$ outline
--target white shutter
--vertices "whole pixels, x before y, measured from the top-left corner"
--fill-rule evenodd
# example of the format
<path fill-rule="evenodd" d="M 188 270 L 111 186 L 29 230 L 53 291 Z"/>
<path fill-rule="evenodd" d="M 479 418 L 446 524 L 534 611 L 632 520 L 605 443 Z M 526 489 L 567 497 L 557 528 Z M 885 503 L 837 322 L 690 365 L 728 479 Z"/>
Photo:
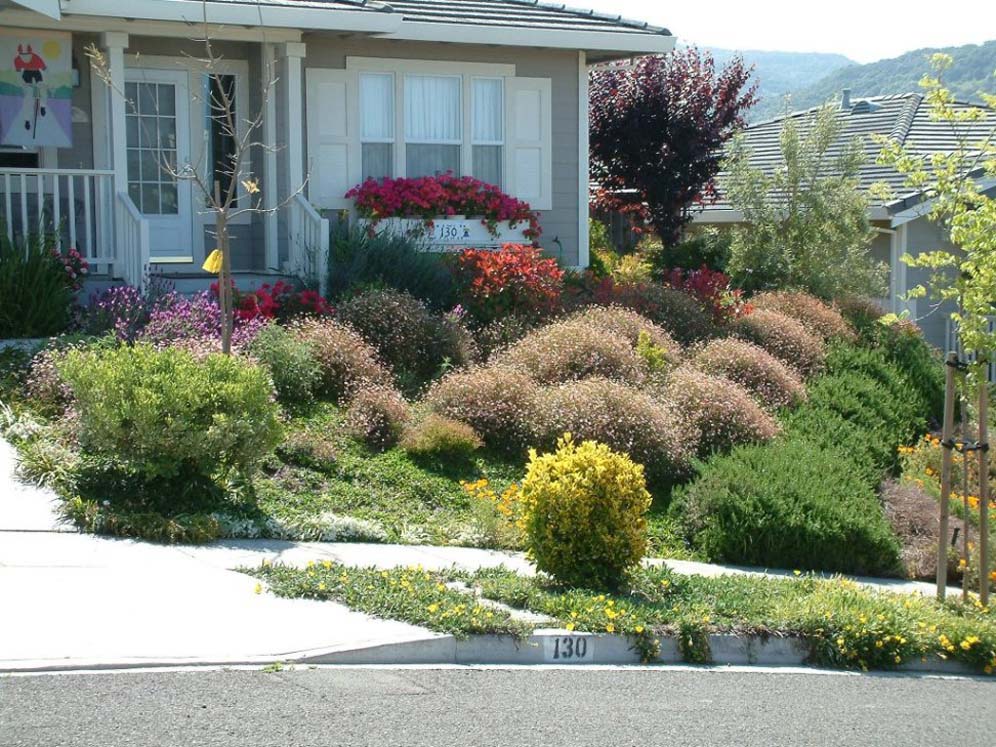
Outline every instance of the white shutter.
<path fill-rule="evenodd" d="M 552 83 L 549 78 L 506 78 L 506 113 L 507 123 L 506 170 L 508 191 L 514 196 L 529 203 L 534 210 L 551 210 L 553 206 L 552 191 Z"/>
<path fill-rule="evenodd" d="M 361 181 L 361 153 L 359 131 L 358 79 L 355 71 L 319 69 L 307 69 L 306 102 L 308 137 L 308 199 L 320 209 L 342 209 L 351 207 L 351 201 L 345 199 L 344 194 Z"/>

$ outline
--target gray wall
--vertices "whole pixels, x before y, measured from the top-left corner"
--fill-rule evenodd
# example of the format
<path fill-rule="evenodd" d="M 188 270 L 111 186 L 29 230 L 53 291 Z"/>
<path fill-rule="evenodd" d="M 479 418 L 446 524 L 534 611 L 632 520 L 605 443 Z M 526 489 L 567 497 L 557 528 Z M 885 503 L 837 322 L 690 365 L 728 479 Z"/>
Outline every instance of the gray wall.
<path fill-rule="evenodd" d="M 578 60 L 576 51 L 412 42 L 356 38 L 342 38 L 325 34 L 306 34 L 303 41 L 308 45 L 304 68 L 345 69 L 346 56 L 354 56 L 509 64 L 515 64 L 517 77 L 552 78 L 553 210 L 541 212 L 542 245 L 550 253 L 561 257 L 564 264 L 575 265 L 578 260 L 579 185 L 578 180 L 579 157 Z M 556 242 L 557 238 L 563 248 L 562 256 Z"/>
<path fill-rule="evenodd" d="M 950 315 L 955 309 L 954 304 L 948 303 L 940 305 L 929 298 L 931 270 L 909 267 L 907 271 L 907 290 L 921 284 L 928 288 L 928 298 L 916 300 L 917 322 L 923 330 L 926 338 L 932 345 L 943 349 L 946 344 L 946 331 Z M 907 224 L 907 252 L 914 257 L 921 253 L 938 250 L 957 252 L 956 248 L 947 240 L 939 227 L 924 216 Z"/>

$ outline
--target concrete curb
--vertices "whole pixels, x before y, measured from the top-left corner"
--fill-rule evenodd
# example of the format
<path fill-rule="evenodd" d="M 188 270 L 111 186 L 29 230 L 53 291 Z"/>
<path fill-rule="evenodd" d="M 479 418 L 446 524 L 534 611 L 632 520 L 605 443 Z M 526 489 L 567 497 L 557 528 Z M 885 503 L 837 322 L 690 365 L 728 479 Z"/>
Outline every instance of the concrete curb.
<path fill-rule="evenodd" d="M 459 640 L 447 635 L 377 645 L 318 649 L 263 656 L 202 658 L 129 658 L 114 660 L 70 660 L 0 661 L 0 674 L 122 670 L 145 668 L 263 666 L 277 662 L 289 665 L 367 665 L 371 666 L 414 665 L 506 665 L 613 666 L 641 664 L 640 657 L 626 636 L 574 632 L 554 628 L 537 630 L 527 639 L 519 641 L 507 636 L 483 635 Z M 709 636 L 712 666 L 809 667 L 809 647 L 798 638 L 750 635 L 717 634 Z M 961 663 L 930 657 L 925 661 L 909 662 L 889 671 L 901 673 L 977 676 L 981 673 Z M 685 663 L 675 637 L 661 638 L 660 654 L 651 664 L 673 665 Z"/>

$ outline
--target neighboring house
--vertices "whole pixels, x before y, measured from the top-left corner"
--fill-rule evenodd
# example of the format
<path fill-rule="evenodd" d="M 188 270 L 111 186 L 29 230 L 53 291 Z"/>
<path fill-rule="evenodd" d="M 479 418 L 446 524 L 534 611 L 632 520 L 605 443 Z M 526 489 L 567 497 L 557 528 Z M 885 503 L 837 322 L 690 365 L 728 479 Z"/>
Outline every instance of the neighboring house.
<path fill-rule="evenodd" d="M 266 206 L 279 205 L 305 183 L 304 193 L 274 215 L 244 215 L 233 229 L 233 266 L 251 284 L 272 273 L 293 273 L 327 243 L 327 218 L 351 206 L 344 193 L 367 177 L 418 176 L 451 171 L 495 183 L 540 211 L 544 246 L 569 265 L 587 265 L 588 65 L 672 49 L 675 39 L 667 30 L 619 18 L 527 0 L 206 0 L 0 0 L 0 49 L 23 61 L 0 59 L 0 116 L 18 119 L 3 130 L 15 145 L 0 148 L 0 219 L 9 233 L 60 226 L 62 241 L 79 247 L 103 279 L 139 284 L 147 271 L 169 274 L 195 288 L 203 285 L 202 261 L 212 248 L 212 218 L 190 181 L 173 182 L 157 165 L 157 150 L 144 133 L 153 130 L 180 164 L 192 163 L 210 184 L 214 163 L 229 145 L 201 95 L 208 79 L 195 60 L 203 55 L 203 21 L 206 13 L 216 52 L 224 58 L 217 72 L 232 92 L 240 121 L 260 110 L 264 66 L 273 64 L 277 81 L 256 137 L 273 150 L 258 150 L 251 164 Z M 35 78 L 53 74 L 57 52 L 72 66 L 72 82 L 61 89 L 72 105 L 59 113 L 58 91 L 44 89 Z M 95 44 L 110 62 L 111 89 L 94 75 L 84 49 Z M 32 147 L 19 128 L 34 136 L 61 136 L 50 128 L 61 121 L 72 142 L 58 147 Z M 3 103 L 22 81 L 28 92 L 15 109 Z M 48 55 L 51 63 L 43 73 L 38 58 Z"/>
<path fill-rule="evenodd" d="M 952 342 L 949 338 L 949 308 L 939 308 L 928 299 L 903 300 L 909 289 L 928 282 L 929 271 L 907 267 L 900 259 L 905 255 L 951 247 L 938 227 L 927 218 L 930 204 L 923 193 L 905 186 L 903 174 L 875 163 L 881 147 L 873 141 L 874 134 L 894 138 L 914 152 L 926 154 L 950 152 L 958 144 L 951 125 L 930 120 L 930 105 L 922 95 L 914 93 L 854 100 L 846 90 L 836 113 L 841 126 L 838 142 L 842 145 L 857 137 L 862 138 L 866 159 L 859 176 L 860 188 L 866 190 L 879 183 L 888 184 L 895 197 L 887 201 L 871 199 L 868 217 L 877 234 L 870 250 L 875 258 L 888 264 L 890 270 L 888 297 L 881 300 L 883 307 L 898 314 L 907 311 L 922 326 L 929 341 L 937 347 L 947 348 Z M 778 139 L 786 117 L 751 125 L 745 132 L 752 167 L 771 172 L 782 165 Z M 721 173 L 717 180 L 718 200 L 693 216 L 695 225 L 727 226 L 741 222 L 743 218 L 725 199 Z M 973 128 L 968 133 L 971 142 L 981 142 L 996 126 L 996 116 L 991 113 L 988 119 L 958 126 Z M 818 108 L 789 114 L 805 130 L 807 122 L 813 122 Z M 996 181 L 982 181 L 982 189 L 996 191 Z"/>

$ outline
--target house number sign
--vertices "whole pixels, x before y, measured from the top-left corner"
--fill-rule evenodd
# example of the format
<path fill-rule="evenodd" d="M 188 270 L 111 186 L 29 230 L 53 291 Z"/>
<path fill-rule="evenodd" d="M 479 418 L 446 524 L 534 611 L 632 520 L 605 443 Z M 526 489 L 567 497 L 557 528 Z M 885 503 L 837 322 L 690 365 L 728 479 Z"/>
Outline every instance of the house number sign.
<path fill-rule="evenodd" d="M 586 635 L 563 635 L 561 636 L 544 638 L 544 657 L 546 662 L 566 664 L 588 663 L 593 661 L 594 637 Z"/>

